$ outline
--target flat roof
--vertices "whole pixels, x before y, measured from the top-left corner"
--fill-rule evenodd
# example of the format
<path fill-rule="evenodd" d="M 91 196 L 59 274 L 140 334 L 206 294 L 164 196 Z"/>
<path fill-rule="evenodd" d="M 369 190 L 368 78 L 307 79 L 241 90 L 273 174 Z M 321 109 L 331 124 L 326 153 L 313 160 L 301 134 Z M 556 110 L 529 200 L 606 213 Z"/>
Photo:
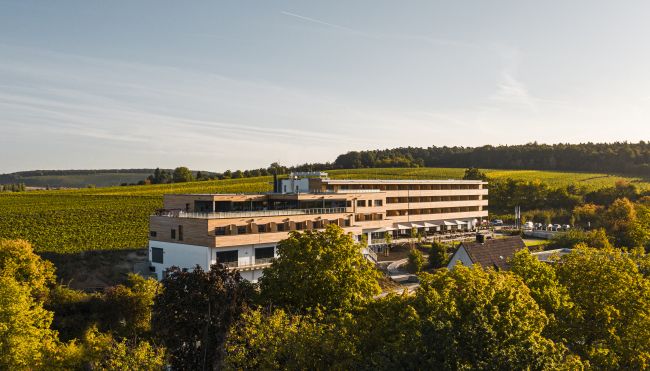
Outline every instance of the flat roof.
<path fill-rule="evenodd" d="M 457 179 L 435 180 L 401 180 L 379 179 L 324 179 L 321 181 L 325 183 L 340 184 L 363 184 L 367 183 L 378 184 L 487 184 L 487 182 L 480 180 L 465 180 Z"/>

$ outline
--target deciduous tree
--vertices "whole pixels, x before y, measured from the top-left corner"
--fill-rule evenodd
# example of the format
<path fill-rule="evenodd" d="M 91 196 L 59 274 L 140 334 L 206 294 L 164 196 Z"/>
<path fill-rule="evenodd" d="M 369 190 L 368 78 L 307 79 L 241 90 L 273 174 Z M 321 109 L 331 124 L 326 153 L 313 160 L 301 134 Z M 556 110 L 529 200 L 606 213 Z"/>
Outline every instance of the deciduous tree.
<path fill-rule="evenodd" d="M 192 272 L 185 272 L 177 268 L 172 268 L 168 277 L 162 281 L 163 292 L 155 298 L 152 322 L 153 329 L 158 339 L 167 347 L 172 367 L 176 369 L 213 369 L 219 367 L 223 356 L 223 347 L 228 329 L 248 306 L 252 292 L 251 284 L 243 280 L 237 271 L 232 271 L 220 265 L 213 265 L 209 271 L 203 271 L 198 265 Z"/>
<path fill-rule="evenodd" d="M 567 326 L 566 339 L 569 348 L 599 369 L 647 369 L 650 365 L 650 282 L 639 270 L 639 266 L 632 255 L 617 249 L 595 249 L 582 246 L 567 255 L 563 256 L 557 267 L 557 273 L 560 284 L 566 287 L 571 300 L 575 306 L 576 315 Z"/>
<path fill-rule="evenodd" d="M 261 294 L 265 301 L 288 309 L 302 312 L 317 309 L 328 311 L 347 311 L 362 304 L 381 291 L 378 284 L 379 272 L 361 254 L 361 246 L 354 241 L 351 235 L 345 234 L 341 228 L 335 225 L 329 225 L 324 231 L 291 232 L 289 237 L 278 244 L 278 257 L 266 271 L 260 281 Z"/>

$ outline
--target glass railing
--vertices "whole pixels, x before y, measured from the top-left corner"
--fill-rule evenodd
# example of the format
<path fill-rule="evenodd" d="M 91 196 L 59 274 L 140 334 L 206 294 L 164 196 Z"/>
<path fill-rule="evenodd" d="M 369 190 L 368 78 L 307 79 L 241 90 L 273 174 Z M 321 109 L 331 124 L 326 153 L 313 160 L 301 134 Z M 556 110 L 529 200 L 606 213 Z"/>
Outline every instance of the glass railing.
<path fill-rule="evenodd" d="M 161 216 L 182 218 L 215 219 L 251 217 L 279 216 L 300 215 L 328 214 L 345 213 L 346 207 L 336 207 L 334 208 L 322 208 L 300 209 L 270 210 L 248 211 L 216 212 L 188 212 L 177 210 L 172 210 L 160 211 L 155 214 L 157 216 Z"/>

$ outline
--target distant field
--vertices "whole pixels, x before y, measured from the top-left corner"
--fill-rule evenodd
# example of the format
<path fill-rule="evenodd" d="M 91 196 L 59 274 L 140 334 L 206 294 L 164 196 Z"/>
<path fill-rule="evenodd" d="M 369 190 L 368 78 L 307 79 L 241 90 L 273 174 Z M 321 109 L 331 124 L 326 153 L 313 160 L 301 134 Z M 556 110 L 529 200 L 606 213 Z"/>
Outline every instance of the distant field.
<path fill-rule="evenodd" d="M 0 238 L 22 238 L 31 241 L 39 251 L 70 253 L 92 250 L 119 249 L 143 247 L 147 245 L 148 216 L 162 205 L 162 195 L 168 193 L 237 193 L 262 192 L 272 190 L 272 176 L 240 179 L 161 185 L 136 186 L 50 191 L 37 191 L 21 193 L 0 193 Z M 642 189 L 650 188 L 650 184 L 636 179 L 600 174 L 568 173 L 537 171 L 516 171 L 488 170 L 486 174 L 495 179 L 509 178 L 531 180 L 538 179 L 556 187 L 574 183 L 593 189 L 613 185 L 619 180 L 633 181 Z M 439 179 L 461 178 L 465 169 L 427 168 L 410 169 L 366 169 L 329 171 L 331 177 L 342 179 L 358 179 L 362 178 Z"/>
<path fill-rule="evenodd" d="M 22 177 L 20 181 L 31 187 L 48 187 L 84 188 L 90 185 L 101 187 L 118 186 L 123 183 L 136 183 L 147 178 L 152 173 L 100 173 L 98 174 L 70 175 L 43 175 Z"/>

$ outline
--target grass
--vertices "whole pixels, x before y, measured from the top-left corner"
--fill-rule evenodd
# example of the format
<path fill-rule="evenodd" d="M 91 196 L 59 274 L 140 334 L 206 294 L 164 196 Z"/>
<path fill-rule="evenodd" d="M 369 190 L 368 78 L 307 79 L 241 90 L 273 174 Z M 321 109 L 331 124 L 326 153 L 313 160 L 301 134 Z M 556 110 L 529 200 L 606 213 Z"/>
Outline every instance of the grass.
<path fill-rule="evenodd" d="M 536 239 L 524 239 L 524 243 L 525 243 L 527 247 L 541 247 L 550 243 L 551 242 L 550 240 Z"/>
<path fill-rule="evenodd" d="M 0 193 L 0 238 L 20 238 L 28 240 L 41 252 L 74 253 L 85 251 L 141 248 L 147 245 L 148 218 L 155 210 L 162 207 L 162 195 L 169 193 L 249 193 L 271 191 L 272 176 L 160 185 L 114 187 L 104 188 L 88 188 L 73 190 L 39 191 L 16 193 Z M 487 175 L 495 179 L 504 179 L 508 178 L 543 181 L 554 187 L 561 187 L 571 184 L 580 184 L 591 190 L 613 185 L 620 180 L 634 182 L 642 189 L 650 188 L 650 184 L 639 179 L 602 174 L 535 171 L 520 171 L 486 170 Z M 345 179 L 369 178 L 374 179 L 457 179 L 462 177 L 465 169 L 447 168 L 392 168 L 380 169 L 335 170 L 329 172 L 332 178 Z"/>

